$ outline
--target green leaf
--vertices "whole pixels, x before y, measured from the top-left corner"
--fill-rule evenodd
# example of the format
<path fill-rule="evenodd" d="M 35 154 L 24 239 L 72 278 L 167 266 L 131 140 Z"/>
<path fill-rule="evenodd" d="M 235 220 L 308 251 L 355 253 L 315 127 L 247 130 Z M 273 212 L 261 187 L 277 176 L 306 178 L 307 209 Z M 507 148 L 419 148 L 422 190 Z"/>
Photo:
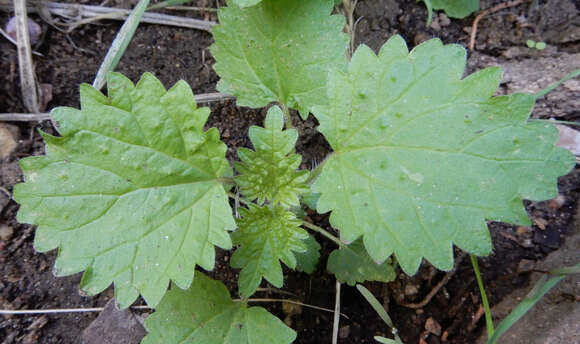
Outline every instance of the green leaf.
<path fill-rule="evenodd" d="M 279 206 L 271 206 L 259 207 L 250 203 L 249 209 L 240 208 L 241 219 L 237 221 L 239 229 L 232 235 L 235 244 L 240 246 L 234 253 L 231 259 L 231 265 L 235 268 L 242 268 L 238 283 L 240 294 L 244 297 L 248 297 L 253 294 L 260 284 L 263 277 L 278 288 L 282 287 L 283 281 L 283 275 L 280 260 L 290 268 L 295 268 L 297 263 L 293 252 L 305 252 L 307 248 L 306 243 L 302 240 L 308 238 L 308 233 L 300 227 L 301 221 L 297 220 L 294 214 Z"/>
<path fill-rule="evenodd" d="M 395 344 L 398 343 L 394 340 L 379 336 L 374 336 L 374 339 L 378 342 L 384 344 Z"/>
<path fill-rule="evenodd" d="M 309 208 L 315 210 L 317 207 L 317 203 L 320 197 L 320 194 L 316 193 L 308 192 L 309 193 L 304 194 L 301 200 L 302 203 Z"/>
<path fill-rule="evenodd" d="M 192 285 L 188 290 L 172 289 L 164 297 L 154 313 L 145 320 L 145 325 L 149 332 L 141 344 L 164 344 L 168 343 L 191 344 L 285 344 L 293 342 L 296 338 L 296 332 L 289 328 L 281 321 L 261 307 L 248 307 L 246 303 L 233 301 L 223 283 L 211 279 L 198 271 Z"/>
<path fill-rule="evenodd" d="M 390 260 L 378 264 L 370 258 L 365 249 L 363 242 L 359 239 L 349 245 L 331 252 L 328 259 L 327 266 L 327 270 L 335 275 L 338 281 L 342 283 L 346 283 L 353 286 L 357 283 L 362 283 L 366 281 L 373 281 L 388 282 L 392 281 L 397 277 Z"/>
<path fill-rule="evenodd" d="M 236 163 L 235 168 L 240 174 L 235 179 L 242 194 L 251 200 L 257 199 L 261 205 L 267 200 L 275 204 L 281 204 L 285 206 L 299 206 L 299 195 L 309 190 L 305 183 L 309 175 L 308 171 L 297 171 L 303 157 L 294 153 L 294 146 L 299 134 L 295 129 L 282 130 L 284 122 L 282 110 L 276 106 L 269 109 L 265 122 L 265 128 L 253 126 L 249 130 L 249 135 L 256 151 L 245 148 L 239 148 L 237 153 L 243 163 Z"/>
<path fill-rule="evenodd" d="M 238 105 L 257 108 L 265 106 L 271 102 L 278 101 L 291 108 L 299 110 L 303 118 L 307 117 L 312 106 L 316 104 L 326 104 L 326 83 L 328 70 L 333 67 L 345 65 L 345 53 L 348 43 L 348 36 L 342 32 L 345 22 L 344 16 L 330 14 L 333 9 L 333 0 L 265 0 L 257 5 L 243 9 L 230 2 L 229 6 L 218 10 L 220 24 L 213 28 L 215 43 L 210 49 L 216 60 L 214 68 L 221 78 L 217 86 L 218 91 L 236 96 Z"/>
<path fill-rule="evenodd" d="M 170 280 L 182 288 L 189 288 L 196 264 L 210 271 L 214 265 L 214 245 L 227 249 L 233 245 L 227 231 L 235 228 L 227 195 L 219 179 L 232 172 L 225 157 L 226 147 L 220 140 L 218 130 L 214 128 L 204 132 L 203 127 L 209 115 L 209 108 L 197 108 L 192 91 L 183 80 L 168 91 L 152 74 L 144 74 L 136 86 L 120 74 L 109 74 L 107 98 L 89 85 L 81 85 L 81 110 L 64 107 L 57 108 L 51 113 L 60 124 L 61 138 L 44 134 L 47 155 L 22 159 L 21 164 L 26 182 L 15 186 L 14 197 L 21 205 L 18 215 L 19 222 L 38 224 L 34 245 L 36 249 L 43 252 L 60 247 L 54 268 L 56 275 L 63 276 L 86 270 L 80 287 L 89 294 L 96 294 L 114 282 L 116 297 L 123 308 L 129 306 L 141 293 L 149 305 L 154 307 L 165 293 Z"/>
<path fill-rule="evenodd" d="M 263 0 L 231 0 L 233 3 L 239 7 L 248 7 L 253 6 L 261 2 Z"/>
<path fill-rule="evenodd" d="M 450 17 L 455 18 L 462 18 L 466 17 L 475 12 L 479 10 L 480 2 L 479 0 L 430 0 L 433 9 L 440 10 L 444 10 L 446 14 Z"/>
<path fill-rule="evenodd" d="M 316 108 L 314 112 L 320 123 L 320 129 L 334 150 L 312 187 L 312 192 L 322 194 L 316 207 L 319 213 L 331 212 L 330 223 L 339 230 L 343 241 L 352 242 L 362 236 L 369 255 L 377 262 L 381 262 L 394 253 L 403 270 L 410 275 L 416 273 L 423 256 L 439 269 L 447 270 L 453 267 L 453 243 L 472 254 L 487 255 L 492 247 L 485 220 L 502 221 L 527 225 L 531 224 L 521 199 L 542 200 L 557 196 L 557 177 L 567 173 L 574 164 L 574 158 L 568 151 L 555 147 L 559 132 L 550 124 L 528 121 L 535 95 L 521 94 L 493 97 L 503 74 L 499 68 L 486 68 L 463 79 L 466 50 L 458 45 L 444 45 L 436 38 L 418 46 L 409 53 L 402 38 L 396 35 L 386 43 L 377 57 L 366 45 L 358 48 L 346 72 L 335 71 L 329 75 L 329 97 L 331 105 Z"/>
<path fill-rule="evenodd" d="M 307 248 L 305 252 L 301 253 L 294 253 L 297 261 L 296 270 L 311 274 L 315 271 L 320 257 L 320 252 L 321 247 L 320 245 L 313 236 L 309 235 L 306 239 L 303 240 Z"/>

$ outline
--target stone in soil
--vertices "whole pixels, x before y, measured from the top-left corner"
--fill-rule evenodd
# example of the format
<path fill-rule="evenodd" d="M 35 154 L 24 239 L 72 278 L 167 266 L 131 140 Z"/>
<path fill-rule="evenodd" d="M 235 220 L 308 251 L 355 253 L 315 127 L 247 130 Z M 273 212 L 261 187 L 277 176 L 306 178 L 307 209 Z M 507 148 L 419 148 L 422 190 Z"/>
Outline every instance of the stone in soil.
<path fill-rule="evenodd" d="M 95 321 L 87 328 L 83 331 L 82 340 L 82 344 L 139 344 L 142 339 L 146 335 L 146 331 L 137 318 L 129 309 L 119 310 L 114 299 L 111 299 L 107 304 L 104 309 Z"/>

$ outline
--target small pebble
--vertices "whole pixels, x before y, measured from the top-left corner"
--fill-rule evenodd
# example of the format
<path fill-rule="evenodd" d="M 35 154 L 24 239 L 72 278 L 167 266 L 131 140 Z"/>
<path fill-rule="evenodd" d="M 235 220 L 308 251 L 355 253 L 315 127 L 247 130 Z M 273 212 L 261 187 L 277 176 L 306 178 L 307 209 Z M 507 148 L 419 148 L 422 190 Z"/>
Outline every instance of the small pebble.
<path fill-rule="evenodd" d="M 548 206 L 549 207 L 552 209 L 556 210 L 560 208 L 565 204 L 566 200 L 565 196 L 561 195 L 558 195 L 557 197 L 549 201 Z"/>
<path fill-rule="evenodd" d="M 518 267 L 518 272 L 522 272 L 529 271 L 533 269 L 535 265 L 535 260 L 523 259 L 519 262 Z"/>
<path fill-rule="evenodd" d="M 16 133 L 18 132 L 18 128 L 14 126 L 6 124 L 0 123 L 0 159 L 4 159 L 10 156 L 17 146 L 17 141 Z"/>
<path fill-rule="evenodd" d="M 415 295 L 418 293 L 419 289 L 416 285 L 412 284 L 407 284 L 405 287 L 404 291 L 405 295 L 410 296 Z"/>
<path fill-rule="evenodd" d="M 444 13 L 440 13 L 439 16 L 439 23 L 441 27 L 444 27 L 450 25 L 451 21 L 448 16 Z"/>
<path fill-rule="evenodd" d="M 425 329 L 429 331 L 432 334 L 439 336 L 441 335 L 441 326 L 434 318 L 430 317 L 426 320 L 425 325 Z"/>
<path fill-rule="evenodd" d="M 1 225 L 3 226 L 0 226 L 0 240 L 7 241 L 11 239 L 14 233 L 14 232 L 13 228 L 5 225 Z"/>
<path fill-rule="evenodd" d="M 41 26 L 32 20 L 33 19 L 28 18 L 28 27 L 30 40 L 30 44 L 33 45 L 38 42 L 41 36 L 42 32 Z M 4 29 L 9 36 L 16 41 L 16 37 L 17 21 L 16 17 L 12 17 L 6 24 Z"/>
<path fill-rule="evenodd" d="M 534 222 L 540 230 L 545 230 L 548 223 L 549 222 L 542 218 L 534 218 Z"/>

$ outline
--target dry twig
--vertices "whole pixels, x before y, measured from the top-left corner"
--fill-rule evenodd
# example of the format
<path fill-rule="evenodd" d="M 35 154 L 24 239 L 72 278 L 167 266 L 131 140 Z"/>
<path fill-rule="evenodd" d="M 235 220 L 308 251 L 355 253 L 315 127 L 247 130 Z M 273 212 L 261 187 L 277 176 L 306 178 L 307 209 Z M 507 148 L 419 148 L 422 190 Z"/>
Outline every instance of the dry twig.
<path fill-rule="evenodd" d="M 528 0 L 515 0 L 502 3 L 495 6 L 482 11 L 478 13 L 473 22 L 471 29 L 469 45 L 468 44 L 469 50 L 473 51 L 475 48 L 475 41 L 478 25 L 482 18 L 489 14 L 494 13 L 503 9 L 508 8 L 514 7 Z"/>
<path fill-rule="evenodd" d="M 28 7 L 28 12 L 35 13 L 45 11 L 51 14 L 66 18 L 71 21 L 66 31 L 70 32 L 80 25 L 89 23 L 103 19 L 120 20 L 124 21 L 131 12 L 131 10 L 99 6 L 86 5 L 51 2 L 46 1 Z M 159 13 L 145 12 L 140 22 L 146 23 L 182 27 L 202 30 L 210 32 L 212 27 L 217 24 L 216 22 L 176 16 Z M 9 9 L 5 1 L 0 1 L 0 9 Z"/>
<path fill-rule="evenodd" d="M 400 305 L 409 308 L 416 309 L 421 308 L 428 304 L 431 300 L 439 291 L 444 285 L 446 285 L 456 272 L 459 265 L 463 260 L 467 254 L 464 252 L 459 256 L 457 258 L 455 264 L 452 270 L 449 271 L 443 278 L 429 293 L 421 302 L 417 303 L 400 303 Z"/>

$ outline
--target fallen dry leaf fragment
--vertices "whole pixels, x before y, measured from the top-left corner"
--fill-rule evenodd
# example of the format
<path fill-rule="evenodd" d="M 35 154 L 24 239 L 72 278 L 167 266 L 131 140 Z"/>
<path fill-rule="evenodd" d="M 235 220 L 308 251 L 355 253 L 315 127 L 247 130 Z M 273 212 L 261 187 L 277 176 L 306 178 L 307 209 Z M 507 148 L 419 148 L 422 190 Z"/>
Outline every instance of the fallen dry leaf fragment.
<path fill-rule="evenodd" d="M 548 221 L 542 218 L 534 218 L 533 220 L 537 227 L 541 229 L 541 230 L 545 230 L 548 223 Z"/>
<path fill-rule="evenodd" d="M 5 159 L 14 151 L 17 146 L 16 135 L 17 128 L 13 126 L 5 124 L 0 123 L 0 159 Z"/>

